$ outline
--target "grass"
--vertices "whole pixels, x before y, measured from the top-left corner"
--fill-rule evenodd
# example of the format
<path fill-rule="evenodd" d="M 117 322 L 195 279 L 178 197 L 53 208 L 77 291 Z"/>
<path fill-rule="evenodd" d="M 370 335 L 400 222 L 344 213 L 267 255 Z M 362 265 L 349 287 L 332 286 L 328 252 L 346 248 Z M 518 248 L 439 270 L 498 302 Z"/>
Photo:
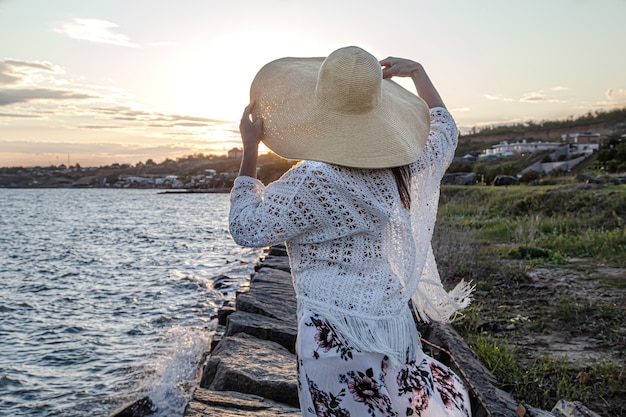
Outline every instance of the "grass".
<path fill-rule="evenodd" d="M 433 244 L 444 285 L 451 285 L 462 279 L 473 281 L 477 289 L 474 303 L 455 326 L 472 346 L 487 368 L 493 372 L 501 388 L 512 393 L 518 401 L 549 411 L 559 399 L 578 400 L 603 416 L 626 416 L 626 373 L 623 363 L 615 359 L 626 357 L 626 282 L 624 259 L 626 255 L 626 186 L 594 186 L 567 183 L 543 187 L 521 186 L 502 187 L 482 186 L 449 186 L 442 189 L 438 219 Z M 541 340 L 552 333 L 568 338 L 590 340 L 605 359 L 601 362 L 569 360 L 565 357 L 554 357 L 528 340 Z M 538 269 L 564 275 L 553 280 L 531 279 L 529 274 Z"/>
<path fill-rule="evenodd" d="M 440 218 L 446 219 L 462 229 L 480 230 L 481 237 L 493 243 L 542 248 L 565 257 L 575 257 L 590 258 L 613 265 L 622 265 L 626 248 L 626 186 L 593 187 L 583 184 L 579 186 L 549 187 L 516 186 L 512 187 L 467 187 L 453 186 L 444 188 L 440 204 Z"/>
<path fill-rule="evenodd" d="M 558 399 L 574 400 L 604 408 L 603 406 L 611 406 L 611 397 L 626 395 L 626 370 L 612 363 L 603 363 L 587 366 L 580 370 L 574 369 L 563 359 L 556 359 L 548 355 L 541 356 L 527 364 L 522 363 L 519 359 L 520 353 L 514 348 L 505 343 L 490 336 L 472 335 L 468 341 L 482 362 L 491 370 L 498 381 L 502 389 L 512 393 L 518 401 L 543 409 L 550 410 Z"/>

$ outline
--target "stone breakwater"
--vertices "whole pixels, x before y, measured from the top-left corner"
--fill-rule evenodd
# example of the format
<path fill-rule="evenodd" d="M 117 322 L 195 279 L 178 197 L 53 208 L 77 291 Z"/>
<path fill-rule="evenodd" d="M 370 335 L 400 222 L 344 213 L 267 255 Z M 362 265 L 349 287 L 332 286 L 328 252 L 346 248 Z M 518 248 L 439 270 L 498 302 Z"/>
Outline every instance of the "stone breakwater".
<path fill-rule="evenodd" d="M 297 332 L 296 313 L 296 297 L 293 289 L 288 259 L 284 248 L 274 246 L 259 264 L 251 279 L 249 289 L 237 295 L 234 305 L 223 307 L 217 315 L 221 328 L 218 332 L 204 366 L 201 379 L 185 411 L 185 417 L 224 416 L 300 416 L 297 390 L 295 344 Z M 435 345 L 424 345 L 431 355 L 461 373 L 472 388 L 473 416 L 516 416 L 517 404 L 509 395 L 493 386 L 489 374 L 463 339 L 449 326 L 434 323 L 430 325 L 420 325 L 419 329 L 425 339 Z"/>
<path fill-rule="evenodd" d="M 218 313 L 218 330 L 201 372 L 201 378 L 184 412 L 184 417 L 242 417 L 301 416 L 298 399 L 295 346 L 297 332 L 296 313 L 296 299 L 292 284 L 288 260 L 284 247 L 273 247 L 259 264 L 251 278 L 249 290 L 237 294 L 234 306 L 226 305 Z M 472 417 L 498 416 L 507 417 L 572 417 L 576 416 L 599 417 L 579 403 L 562 401 L 550 412 L 518 404 L 509 394 L 493 386 L 493 377 L 460 335 L 450 326 L 437 323 L 425 324 L 418 324 L 425 351 L 457 372 L 464 380 L 471 394 Z M 113 416 L 118 417 L 137 417 L 150 415 L 152 403 L 145 397 Z"/>
<path fill-rule="evenodd" d="M 284 248 L 271 248 L 264 260 L 260 263 L 255 274 L 251 278 L 249 289 L 237 295 L 234 307 L 224 306 L 218 314 L 218 325 L 223 326 L 223 331 L 218 330 L 212 349 L 205 363 L 199 385 L 185 411 L 184 417 L 206 417 L 210 416 L 239 417 L 301 416 L 298 401 L 296 370 L 295 341 L 297 333 L 296 312 L 296 300 L 291 278 L 288 260 Z"/>

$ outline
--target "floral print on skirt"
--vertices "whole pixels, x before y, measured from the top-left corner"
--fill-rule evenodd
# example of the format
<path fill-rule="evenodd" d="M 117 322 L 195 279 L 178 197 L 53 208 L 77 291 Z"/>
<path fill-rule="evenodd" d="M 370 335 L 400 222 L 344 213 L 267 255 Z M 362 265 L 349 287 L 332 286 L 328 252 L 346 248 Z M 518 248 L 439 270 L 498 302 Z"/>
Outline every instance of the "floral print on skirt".
<path fill-rule="evenodd" d="M 446 366 L 420 351 L 418 357 L 409 359 L 401 366 L 392 366 L 387 357 L 382 354 L 359 351 L 333 331 L 326 319 L 305 308 L 299 314 L 297 349 L 298 363 L 298 384 L 302 415 L 306 417 L 379 417 L 388 416 L 401 417 L 405 416 L 426 417 L 442 416 L 451 417 L 469 417 L 471 412 L 468 393 L 460 379 Z"/>

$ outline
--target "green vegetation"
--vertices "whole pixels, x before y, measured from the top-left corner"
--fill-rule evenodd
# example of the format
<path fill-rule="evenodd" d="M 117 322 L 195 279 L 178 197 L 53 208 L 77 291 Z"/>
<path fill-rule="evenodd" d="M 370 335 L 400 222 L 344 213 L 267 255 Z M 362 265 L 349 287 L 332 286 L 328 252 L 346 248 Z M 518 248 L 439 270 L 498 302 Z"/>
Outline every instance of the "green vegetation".
<path fill-rule="evenodd" d="M 461 279 L 470 280 L 476 285 L 475 301 L 455 325 L 484 363 L 494 374 L 500 387 L 513 394 L 517 401 L 548 410 L 560 399 L 578 400 L 603 416 L 626 416 L 626 325 L 626 215 L 626 186 L 573 183 L 564 179 L 564 184 L 544 187 L 520 186 L 498 187 L 468 186 L 447 186 L 442 189 L 437 227 L 433 241 L 443 282 L 449 286 Z"/>
<path fill-rule="evenodd" d="M 470 335 L 468 340 L 483 363 L 494 373 L 502 389 L 513 393 L 521 402 L 538 408 L 550 410 L 558 399 L 576 400 L 585 403 L 604 403 L 608 405 L 612 398 L 624 394 L 624 383 L 626 383 L 626 369 L 613 363 L 602 363 L 584 366 L 580 369 L 574 369 L 564 360 L 545 355 L 531 361 L 528 365 L 521 363 L 518 358 L 522 352 L 490 336 L 482 336 Z"/>
<path fill-rule="evenodd" d="M 545 258 L 557 262 L 564 258 L 592 258 L 597 261 L 614 265 L 623 265 L 626 254 L 626 186 L 600 186 L 584 184 L 572 184 L 565 186 L 530 187 L 526 186 L 494 187 L 470 187 L 454 186 L 446 187 L 441 197 L 439 213 L 441 218 L 462 228 L 480 229 L 482 238 L 488 239 L 492 243 L 513 248 L 509 255 L 523 259 Z"/>
<path fill-rule="evenodd" d="M 595 165 L 597 169 L 601 169 L 610 173 L 615 173 L 626 172 L 626 141 L 621 135 L 612 135 L 603 141 L 603 145 L 599 151 L 597 161 Z"/>

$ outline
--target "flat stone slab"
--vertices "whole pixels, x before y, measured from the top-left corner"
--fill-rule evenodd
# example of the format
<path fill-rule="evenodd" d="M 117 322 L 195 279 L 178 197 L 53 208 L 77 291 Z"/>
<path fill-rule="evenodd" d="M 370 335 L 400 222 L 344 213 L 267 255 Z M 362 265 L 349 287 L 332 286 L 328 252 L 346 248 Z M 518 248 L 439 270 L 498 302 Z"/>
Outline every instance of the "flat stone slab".
<path fill-rule="evenodd" d="M 194 398 L 188 405 L 185 411 L 184 417 L 271 417 L 275 416 L 296 417 L 301 417 L 300 409 L 282 404 L 254 395 L 235 392 L 219 392 L 198 388 L 194 393 Z"/>
<path fill-rule="evenodd" d="M 268 256 L 288 256 L 288 254 L 286 248 L 284 244 L 280 244 L 282 245 L 276 245 L 271 247 L 268 252 Z"/>
<path fill-rule="evenodd" d="M 263 315 L 251 313 L 244 311 L 236 311 L 227 317 L 227 322 L 224 336 L 231 336 L 238 333 L 246 333 L 260 339 L 272 341 L 278 343 L 292 353 L 295 353 L 295 345 L 297 334 L 297 328 L 292 321 L 288 322 Z"/>
<path fill-rule="evenodd" d="M 260 263 L 257 269 L 264 268 L 269 268 L 281 270 L 286 272 L 290 272 L 290 266 L 289 262 L 288 257 L 284 256 L 268 256 Z"/>
<path fill-rule="evenodd" d="M 223 338 L 211 354 L 206 363 L 200 385 L 203 388 L 215 391 L 234 391 L 242 393 L 253 394 L 295 407 L 299 407 L 297 387 L 296 356 L 277 343 L 266 340 L 262 340 L 244 333 L 239 333 L 232 336 Z"/>
<path fill-rule="evenodd" d="M 297 304 L 290 274 L 283 271 L 267 268 L 263 268 L 255 274 L 250 285 L 250 290 L 237 296 L 236 303 L 236 310 L 263 315 L 287 322 L 296 325 L 296 314 Z"/>
<path fill-rule="evenodd" d="M 260 268 L 251 278 L 251 288 L 253 288 L 255 284 L 260 282 L 271 283 L 281 286 L 290 291 L 295 297 L 295 292 L 293 289 L 293 284 L 292 277 L 290 272 L 275 268 L 269 267 L 264 267 L 262 263 Z"/>

